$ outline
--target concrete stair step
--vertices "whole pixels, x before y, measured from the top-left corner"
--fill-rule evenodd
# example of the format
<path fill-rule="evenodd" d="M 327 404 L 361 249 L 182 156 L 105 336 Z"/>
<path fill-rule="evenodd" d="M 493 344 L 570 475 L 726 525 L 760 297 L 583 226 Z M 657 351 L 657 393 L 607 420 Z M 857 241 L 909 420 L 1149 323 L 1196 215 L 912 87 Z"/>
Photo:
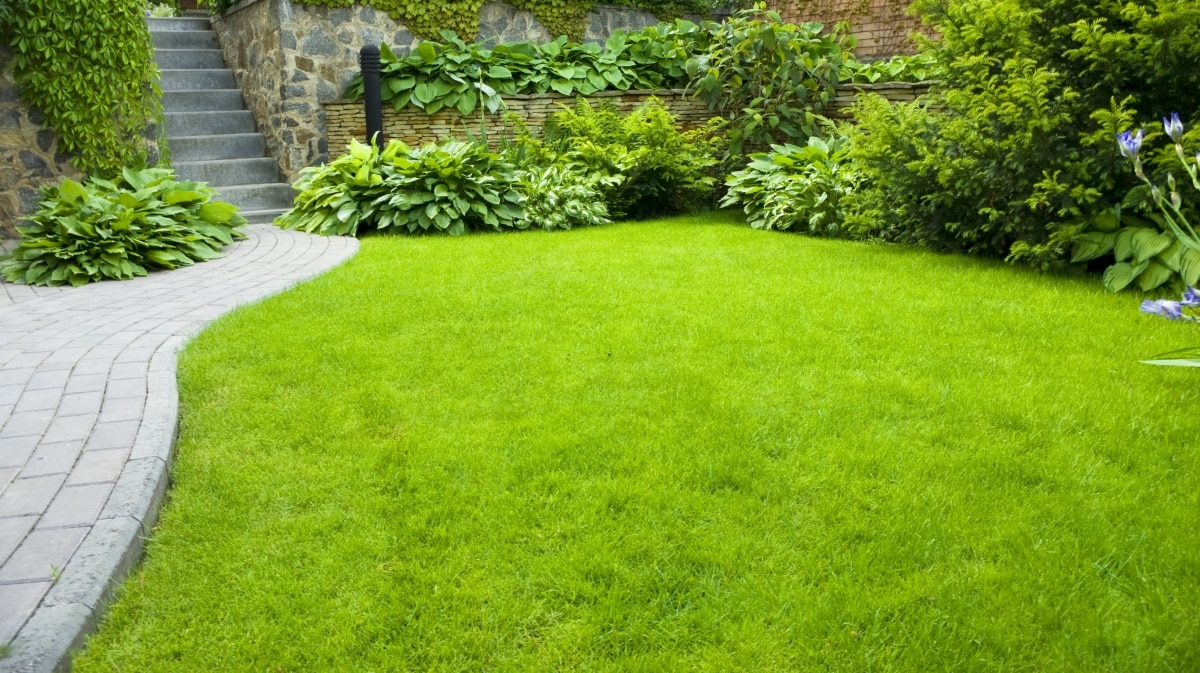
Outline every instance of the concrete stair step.
<path fill-rule="evenodd" d="M 173 165 L 178 176 L 184 179 L 206 182 L 215 187 L 266 183 L 279 181 L 279 175 L 275 159 L 261 157 L 208 161 L 188 162 L 174 161 Z"/>
<path fill-rule="evenodd" d="M 224 69 L 225 65 L 221 51 L 217 49 L 156 49 L 154 59 L 160 70 L 177 69 Z"/>
<path fill-rule="evenodd" d="M 291 208 L 295 194 L 290 185 L 279 183 L 269 183 L 256 185 L 225 186 L 217 188 L 218 198 L 238 206 L 243 212 L 266 211 L 282 211 Z"/>
<path fill-rule="evenodd" d="M 216 69 L 161 69 L 161 86 L 164 91 L 182 91 L 204 89 L 232 89 L 237 88 L 232 71 L 226 68 Z"/>
<path fill-rule="evenodd" d="M 202 17 L 149 18 L 147 18 L 147 23 L 151 32 L 160 31 L 204 31 L 211 30 L 211 20 L 206 16 Z"/>
<path fill-rule="evenodd" d="M 247 109 L 237 111 L 175 112 L 166 113 L 164 129 L 168 139 L 177 136 L 195 136 L 254 133 L 256 131 L 253 116 Z"/>
<path fill-rule="evenodd" d="M 152 41 L 156 49 L 215 49 L 219 48 L 215 31 L 209 29 L 201 30 L 181 30 L 151 31 Z"/>
<path fill-rule="evenodd" d="M 271 224 L 278 216 L 283 214 L 287 210 L 283 209 L 273 209 L 269 210 L 240 211 L 241 215 L 246 218 L 249 224 Z"/>
<path fill-rule="evenodd" d="M 168 145 L 173 162 L 184 162 L 210 160 L 219 160 L 263 157 L 265 153 L 265 139 L 260 133 L 247 133 L 210 136 L 185 136 L 168 138 Z"/>
<path fill-rule="evenodd" d="M 216 89 L 218 90 L 166 91 L 163 95 L 164 112 L 236 111 L 245 109 L 243 97 L 238 89 Z"/>

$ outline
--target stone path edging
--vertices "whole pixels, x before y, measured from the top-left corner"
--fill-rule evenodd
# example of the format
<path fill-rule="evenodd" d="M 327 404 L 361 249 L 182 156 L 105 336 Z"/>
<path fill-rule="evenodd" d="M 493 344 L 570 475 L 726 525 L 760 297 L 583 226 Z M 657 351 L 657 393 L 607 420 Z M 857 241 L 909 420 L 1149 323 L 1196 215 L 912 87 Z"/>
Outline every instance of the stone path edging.
<path fill-rule="evenodd" d="M 19 393 L 0 400 L 0 523 L 31 520 L 20 540 L 4 540 L 5 529 L 0 529 L 0 590 L 35 591 L 48 584 L 32 613 L 12 638 L 10 654 L 0 660 L 0 673 L 30 673 L 69 669 L 69 656 L 94 629 L 119 584 L 139 560 L 166 488 L 178 421 L 177 354 L 185 343 L 211 321 L 237 306 L 275 294 L 343 262 L 357 251 L 357 239 L 316 237 L 257 224 L 247 228 L 248 240 L 234 244 L 221 259 L 132 281 L 102 283 L 55 293 L 0 293 L 0 299 L 15 298 L 11 305 L 0 304 L 0 395 L 21 385 Z M 28 556 L 36 555 L 35 534 L 75 533 L 87 529 L 57 576 L 30 576 Z M 36 460 L 66 461 L 55 452 L 65 446 L 70 465 L 51 498 L 43 502 L 40 513 L 29 514 L 20 487 L 23 473 L 32 472 L 29 482 L 51 478 Z M 124 450 L 124 461 L 97 514 L 93 500 L 78 505 L 83 488 L 102 493 L 109 481 L 90 482 L 83 465 L 102 453 L 118 459 Z M 64 371 L 54 408 L 25 411 L 22 405 L 47 407 L 45 388 L 32 388 L 35 377 Z M 136 424 L 126 418 L 138 385 L 127 385 L 136 378 L 115 379 L 117 372 L 137 371 L 144 363 L 144 398 Z M 73 380 L 95 389 L 105 357 L 110 361 L 102 391 L 70 392 Z M 93 440 L 135 426 L 131 441 Z M 59 440 L 81 423 L 87 424 L 87 437 L 63 442 Z M 67 407 L 88 401 L 97 413 L 75 413 Z M 8 465 L 25 453 L 24 464 L 6 479 Z M 124 412 L 119 421 L 106 421 L 109 408 Z M 110 390 L 130 397 L 108 397 Z M 88 356 L 102 351 L 99 360 Z"/>

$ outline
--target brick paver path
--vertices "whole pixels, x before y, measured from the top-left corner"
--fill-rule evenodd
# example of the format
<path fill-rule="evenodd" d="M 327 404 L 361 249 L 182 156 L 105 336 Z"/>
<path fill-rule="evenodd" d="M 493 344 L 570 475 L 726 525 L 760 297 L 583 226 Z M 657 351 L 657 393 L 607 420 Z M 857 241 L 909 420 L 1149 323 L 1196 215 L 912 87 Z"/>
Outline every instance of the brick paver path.
<path fill-rule="evenodd" d="M 328 269 L 355 254 L 356 239 L 316 237 L 257 224 L 246 229 L 249 238 L 230 247 L 221 259 L 129 281 L 97 283 L 79 288 L 41 289 L 0 283 L 0 645 L 10 645 L 10 654 L 0 660 L 0 671 L 48 671 L 91 630 L 114 587 L 136 560 L 164 490 L 176 425 L 175 354 L 190 335 L 235 306 L 271 295 Z"/>

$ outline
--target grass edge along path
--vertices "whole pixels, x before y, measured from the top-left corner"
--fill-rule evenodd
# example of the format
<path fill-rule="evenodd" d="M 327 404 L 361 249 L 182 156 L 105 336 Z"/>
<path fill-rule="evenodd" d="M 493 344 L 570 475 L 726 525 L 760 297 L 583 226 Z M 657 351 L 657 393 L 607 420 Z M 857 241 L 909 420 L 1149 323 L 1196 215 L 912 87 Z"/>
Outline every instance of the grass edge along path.
<path fill-rule="evenodd" d="M 987 262 L 900 249 L 753 231 L 711 215 L 549 234 L 367 239 L 352 262 L 293 291 L 223 318 L 189 345 L 181 361 L 183 426 L 170 498 L 145 560 L 76 664 L 76 671 L 782 671 L 1174 671 L 1200 668 L 1200 581 L 1196 438 L 1200 423 L 1195 372 L 1139 365 L 1136 359 L 1194 341 L 1189 328 L 1138 314 L 1133 297 L 1106 294 L 1096 280 L 1048 277 Z"/>

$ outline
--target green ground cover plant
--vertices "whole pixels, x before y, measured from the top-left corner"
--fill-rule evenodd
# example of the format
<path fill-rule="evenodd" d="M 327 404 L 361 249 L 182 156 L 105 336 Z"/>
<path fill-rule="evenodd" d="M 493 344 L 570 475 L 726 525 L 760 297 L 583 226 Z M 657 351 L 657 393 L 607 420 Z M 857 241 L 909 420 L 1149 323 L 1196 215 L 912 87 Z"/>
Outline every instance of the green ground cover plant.
<path fill-rule="evenodd" d="M 236 229 L 246 223 L 235 206 L 214 199 L 215 191 L 205 183 L 176 180 L 171 169 L 122 170 L 120 177 L 110 180 L 94 177 L 79 183 L 65 178 L 58 187 L 42 189 L 44 199 L 26 223 L 18 226 L 21 236 L 16 248 L 0 258 L 0 272 L 11 282 L 41 285 L 79 285 L 107 279 L 123 280 L 145 275 L 151 269 L 171 269 L 219 257 L 222 248 L 242 236 Z"/>
<path fill-rule="evenodd" d="M 1195 379 L 1188 370 L 1140 366 L 1130 355 L 1186 345 L 1192 328 L 1140 314 L 1092 280 L 1049 277 L 995 262 L 892 247 L 757 232 L 723 214 L 516 236 L 368 237 L 354 260 L 296 290 L 233 313 L 193 340 L 180 359 L 182 427 L 170 494 L 146 556 L 74 666 L 76 671 L 402 670 L 441 671 L 1116 671 L 1193 670 L 1200 666 L 1200 540 Z"/>

